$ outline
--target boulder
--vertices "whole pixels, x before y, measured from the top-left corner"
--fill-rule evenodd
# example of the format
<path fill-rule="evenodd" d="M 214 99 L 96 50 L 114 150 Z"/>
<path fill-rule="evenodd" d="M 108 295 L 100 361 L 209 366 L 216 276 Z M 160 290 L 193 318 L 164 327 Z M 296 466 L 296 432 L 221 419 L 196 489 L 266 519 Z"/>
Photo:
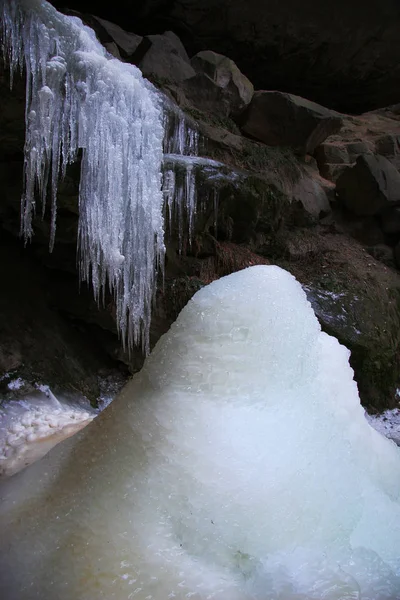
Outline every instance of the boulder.
<path fill-rule="evenodd" d="M 352 167 L 347 168 L 341 175 L 337 181 L 337 194 L 345 206 L 353 213 L 360 216 L 374 215 L 380 212 L 391 204 L 400 203 L 400 174 L 397 170 L 385 157 L 378 155 L 360 155 L 357 159 L 356 164 Z"/>
<path fill-rule="evenodd" d="M 278 89 L 299 95 L 344 112 L 359 113 L 398 102 L 400 77 L 398 66 L 400 61 L 399 5 L 397 0 L 337 0 L 333 4 L 315 0 L 269 0 L 265 3 L 258 0 L 182 0 L 175 2 L 160 0 L 119 0 L 101 4 L 96 0 L 53 0 L 57 7 L 69 6 L 85 12 L 94 12 L 135 31 L 154 32 L 170 28 L 179 34 L 190 54 L 210 48 L 233 59 L 258 89 Z"/>
<path fill-rule="evenodd" d="M 251 101 L 254 91 L 254 87 L 248 78 L 243 74 L 232 60 L 225 56 L 208 50 L 200 52 L 191 59 L 191 64 L 197 73 L 207 75 L 223 92 L 223 96 L 229 105 L 229 113 L 235 113 L 246 107 Z"/>
<path fill-rule="evenodd" d="M 347 141 L 336 135 L 316 148 L 315 155 L 321 175 L 325 178 L 330 180 L 336 182 L 347 166 L 353 165 L 359 155 L 369 154 L 373 154 L 374 150 L 373 144 L 369 141 Z"/>
<path fill-rule="evenodd" d="M 316 148 L 329 136 L 339 131 L 342 124 L 341 116 L 337 113 L 315 103 L 295 95 L 283 93 L 278 91 L 259 91 L 254 94 L 251 102 L 240 118 L 240 126 L 244 133 L 271 146 L 288 146 L 303 154 L 312 154 Z"/>
<path fill-rule="evenodd" d="M 189 58 L 182 43 L 176 35 L 172 31 L 168 31 L 161 35 L 149 35 L 144 38 L 141 45 L 137 49 L 137 54 L 141 54 L 141 46 L 144 47 L 143 55 L 138 62 L 138 66 L 142 71 L 143 75 L 156 82 L 165 83 L 165 82 L 178 83 L 195 75 L 195 71 L 190 64 Z"/>
<path fill-rule="evenodd" d="M 386 134 L 377 139 L 375 142 L 376 151 L 380 154 L 389 157 L 393 157 L 397 156 L 400 152 L 400 135 Z"/>
<path fill-rule="evenodd" d="M 315 148 L 315 157 L 320 168 L 326 164 L 348 164 L 351 162 L 349 156 L 348 150 L 346 144 L 341 142 L 334 141 L 334 142 L 327 141 Z"/>
<path fill-rule="evenodd" d="M 112 44 L 116 45 L 122 58 L 130 60 L 129 59 L 135 52 L 142 41 L 143 37 L 126 31 L 116 24 L 93 15 L 91 25 L 95 30 L 97 35 L 102 43 L 106 46 L 109 51 L 112 49 Z M 110 52 L 114 55 L 114 52 Z"/>
<path fill-rule="evenodd" d="M 204 113 L 210 113 L 214 116 L 221 117 L 228 117 L 231 111 L 230 93 L 226 93 L 224 89 L 218 86 L 216 82 L 204 73 L 198 73 L 182 82 L 179 87 L 184 94 L 186 102 L 200 110 Z"/>
<path fill-rule="evenodd" d="M 304 175 L 298 182 L 294 184 L 292 192 L 292 202 L 297 209 L 293 214 L 293 224 L 299 226 L 315 224 L 318 220 L 331 212 L 330 202 L 328 196 L 332 188 L 330 186 L 324 187 L 320 178 Z"/>
<path fill-rule="evenodd" d="M 354 141 L 346 142 L 346 147 L 349 157 L 349 162 L 354 163 L 358 157 L 358 156 L 368 154 L 374 154 L 374 147 L 372 143 L 368 140 L 363 141 L 359 140 Z"/>

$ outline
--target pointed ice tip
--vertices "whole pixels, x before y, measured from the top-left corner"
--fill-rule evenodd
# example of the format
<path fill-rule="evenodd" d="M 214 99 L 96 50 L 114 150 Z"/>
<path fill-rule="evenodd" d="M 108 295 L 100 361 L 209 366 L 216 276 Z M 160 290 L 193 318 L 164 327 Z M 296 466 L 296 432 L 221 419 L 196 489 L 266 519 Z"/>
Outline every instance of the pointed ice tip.
<path fill-rule="evenodd" d="M 53 248 L 55 238 L 57 185 L 69 164 L 77 160 L 79 150 L 83 149 L 79 198 L 80 210 L 78 240 L 80 275 L 82 280 L 92 279 L 95 298 L 102 296 L 107 281 L 116 297 L 120 338 L 128 341 L 129 348 L 141 340 L 144 348 L 148 349 L 152 301 L 155 295 L 158 268 L 163 268 L 164 246 L 162 173 L 163 143 L 169 153 L 197 154 L 198 134 L 188 125 L 182 112 L 172 110 L 156 88 L 143 78 L 139 69 L 133 65 L 113 59 L 98 41 L 93 31 L 76 18 L 65 16 L 44 0 L 0 0 L 0 6 L 4 57 L 9 60 L 11 76 L 24 65 L 27 72 L 27 92 L 24 191 L 21 204 L 21 231 L 26 243 L 32 236 L 32 219 L 35 213 L 35 198 L 39 189 L 45 210 L 47 188 L 51 188 L 51 231 L 49 249 Z M 175 203 L 180 220 L 184 211 L 188 213 L 187 221 L 191 227 L 196 204 L 194 179 L 188 167 L 186 179 L 178 190 L 168 188 L 168 206 Z"/>

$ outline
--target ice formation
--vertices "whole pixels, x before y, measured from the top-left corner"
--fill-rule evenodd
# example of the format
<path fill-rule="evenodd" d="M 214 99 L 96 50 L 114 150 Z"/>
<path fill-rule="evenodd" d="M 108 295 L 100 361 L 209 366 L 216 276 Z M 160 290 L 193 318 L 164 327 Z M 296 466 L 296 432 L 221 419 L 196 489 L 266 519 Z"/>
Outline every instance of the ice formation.
<path fill-rule="evenodd" d="M 0 553 L 1 557 L 0 596 L 12 600 L 92 600 L 99 598 L 120 600 L 213 599 L 222 600 L 397 600 L 400 596 L 400 450 L 370 427 L 364 416 L 348 359 L 349 352 L 335 339 L 322 332 L 302 289 L 291 275 L 275 266 L 255 266 L 214 282 L 197 293 L 147 359 L 144 366 L 111 405 L 81 433 L 53 449 L 43 460 L 0 484 Z"/>
<path fill-rule="evenodd" d="M 54 244 L 56 229 L 57 186 L 69 163 L 75 161 L 81 151 L 81 172 L 79 206 L 80 213 L 78 238 L 80 275 L 83 280 L 91 281 L 96 299 L 101 300 L 107 285 L 115 294 L 117 324 L 123 341 L 130 347 L 141 339 L 144 350 L 148 350 L 151 307 L 155 291 L 158 268 L 163 265 L 164 247 L 162 175 L 163 144 L 167 152 L 192 154 L 197 152 L 197 134 L 187 125 L 180 111 L 172 111 L 167 101 L 141 74 L 135 66 L 121 62 L 109 55 L 97 40 L 95 34 L 77 18 L 60 14 L 44 0 L 1 0 L 3 52 L 10 62 L 11 82 L 15 71 L 25 68 L 27 85 L 24 192 L 21 203 L 21 232 L 27 241 L 33 234 L 32 221 L 36 211 L 36 195 L 40 196 L 43 215 L 47 196 L 51 197 L 51 229 L 50 250 Z M 194 191 L 189 185 L 188 195 L 171 193 L 171 178 L 167 180 L 168 194 L 187 209 L 189 226 L 192 222 L 194 207 Z"/>
<path fill-rule="evenodd" d="M 73 406 L 59 401 L 47 386 L 43 386 L 35 392 L 25 394 L 18 400 L 11 400 L 4 405 L 0 406 L 0 478 L 13 475 L 44 456 L 53 447 L 60 442 L 72 436 L 91 422 L 96 415 L 94 410 L 88 410 L 78 405 Z M 14 383 L 23 380 L 18 379 L 10 382 L 9 387 Z M 17 389 L 14 384 L 13 389 Z"/>

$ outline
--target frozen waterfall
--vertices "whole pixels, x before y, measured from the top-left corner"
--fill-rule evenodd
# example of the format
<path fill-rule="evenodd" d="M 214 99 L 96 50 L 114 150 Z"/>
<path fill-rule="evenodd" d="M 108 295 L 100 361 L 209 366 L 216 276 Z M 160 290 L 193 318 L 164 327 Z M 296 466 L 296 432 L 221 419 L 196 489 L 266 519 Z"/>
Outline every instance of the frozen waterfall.
<path fill-rule="evenodd" d="M 200 290 L 183 310 L 169 332 L 161 338 L 142 369 L 108 408 L 78 436 L 61 444 L 39 462 L 0 485 L 0 596 L 9 600 L 99 600 L 163 600 L 169 599 L 221 600 L 399 600 L 400 591 L 400 449 L 371 428 L 364 416 L 348 361 L 349 351 L 322 331 L 301 287 L 291 275 L 277 267 L 257 266 L 227 276 Z"/>
<path fill-rule="evenodd" d="M 115 296 L 117 325 L 123 341 L 129 348 L 141 340 L 144 350 L 148 351 L 151 310 L 159 269 L 163 267 L 165 249 L 164 242 L 163 201 L 166 194 L 169 203 L 178 202 L 178 212 L 187 211 L 189 227 L 192 223 L 195 206 L 193 178 L 188 167 L 187 186 L 182 190 L 175 190 L 172 170 L 165 174 L 164 195 L 162 188 L 163 144 L 167 153 L 192 154 L 197 152 L 197 133 L 187 126 L 182 115 L 171 110 L 166 100 L 141 74 L 135 66 L 121 62 L 108 54 L 98 41 L 93 31 L 76 18 L 60 14 L 44 0 L 1 0 L 3 53 L 10 63 L 11 84 L 15 71 L 25 69 L 27 86 L 25 159 L 24 164 L 24 191 L 21 203 L 21 232 L 27 241 L 33 235 L 32 220 L 36 212 L 36 196 L 40 196 L 42 215 L 49 195 L 51 206 L 51 250 L 55 241 L 58 184 L 69 163 L 76 161 L 81 152 L 81 166 L 78 243 L 80 278 L 91 282 L 97 302 L 103 299 L 107 284 Z"/>

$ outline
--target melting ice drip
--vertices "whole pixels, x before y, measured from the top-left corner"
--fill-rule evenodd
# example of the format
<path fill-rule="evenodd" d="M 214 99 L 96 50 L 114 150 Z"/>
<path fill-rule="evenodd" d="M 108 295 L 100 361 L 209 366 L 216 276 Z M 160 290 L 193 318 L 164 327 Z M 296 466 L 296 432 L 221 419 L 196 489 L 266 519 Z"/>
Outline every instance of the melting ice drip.
<path fill-rule="evenodd" d="M 197 136 L 186 124 L 181 114 L 168 115 L 168 106 L 160 93 L 144 78 L 136 67 L 116 60 L 101 46 L 92 30 L 75 17 L 64 16 L 43 0 L 1 0 L 3 52 L 9 61 L 12 81 L 14 72 L 25 68 L 27 85 L 25 158 L 24 165 L 24 191 L 21 203 L 21 232 L 27 242 L 32 236 L 32 220 L 36 210 L 35 196 L 38 191 L 44 215 L 48 193 L 51 199 L 51 226 L 50 251 L 55 244 L 58 181 L 65 175 L 67 166 L 78 159 L 78 153 L 82 150 L 78 229 L 79 269 L 81 280 L 92 282 L 96 301 L 103 299 L 107 284 L 115 296 L 117 325 L 123 341 L 129 348 L 141 339 L 144 350 L 148 352 L 151 307 L 156 287 L 157 271 L 162 268 L 165 254 L 162 179 L 163 139 L 168 137 L 168 152 L 194 154 L 197 150 Z M 189 226 L 193 221 L 195 198 L 192 184 L 182 193 L 175 194 L 167 175 L 168 195 L 183 204 L 188 213 Z"/>

